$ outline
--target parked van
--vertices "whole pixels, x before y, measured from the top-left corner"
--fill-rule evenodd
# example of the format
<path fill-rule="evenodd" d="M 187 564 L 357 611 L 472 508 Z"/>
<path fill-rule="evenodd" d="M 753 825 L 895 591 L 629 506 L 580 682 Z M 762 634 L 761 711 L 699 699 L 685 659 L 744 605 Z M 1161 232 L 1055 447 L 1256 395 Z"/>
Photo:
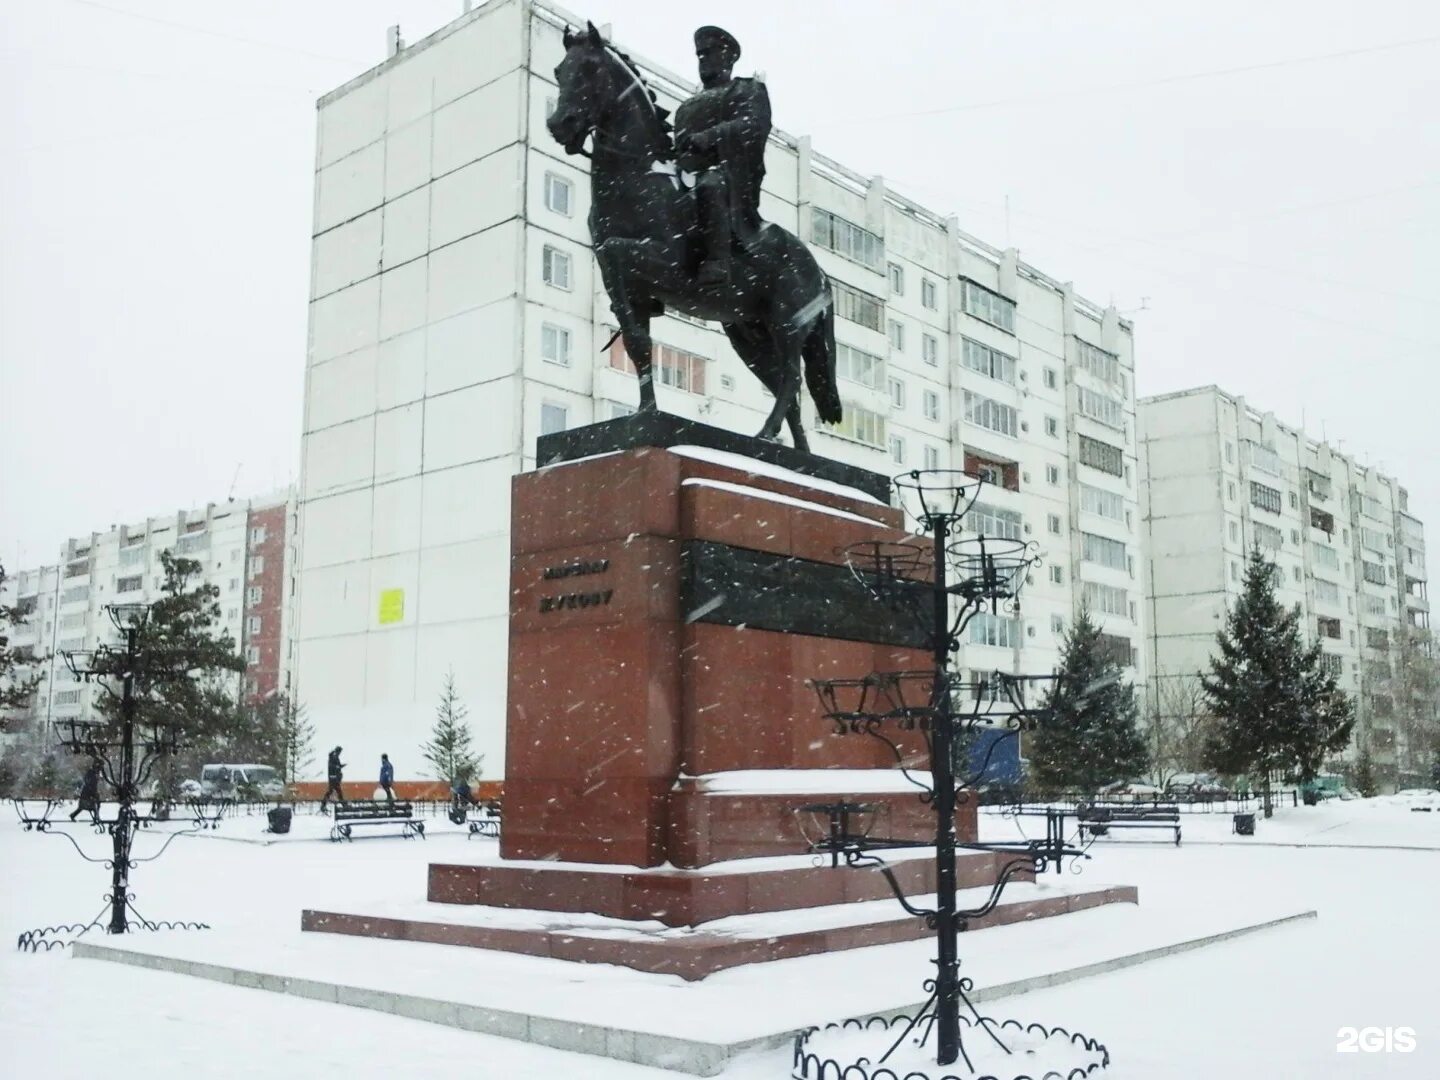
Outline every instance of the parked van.
<path fill-rule="evenodd" d="M 239 795 L 257 794 L 264 798 L 274 798 L 284 795 L 285 785 L 275 768 L 261 764 L 247 763 L 243 764 L 207 764 L 202 767 L 200 782 L 201 794 L 206 797 L 233 798 Z"/>

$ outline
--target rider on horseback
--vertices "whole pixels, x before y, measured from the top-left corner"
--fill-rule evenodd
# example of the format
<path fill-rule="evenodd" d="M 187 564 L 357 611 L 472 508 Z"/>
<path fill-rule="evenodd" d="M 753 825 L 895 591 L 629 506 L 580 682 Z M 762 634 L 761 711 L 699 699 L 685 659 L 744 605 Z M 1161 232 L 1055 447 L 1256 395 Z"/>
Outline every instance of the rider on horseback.
<path fill-rule="evenodd" d="M 729 278 L 731 246 L 736 239 L 747 245 L 761 226 L 758 208 L 764 171 L 764 153 L 771 127 L 770 105 L 765 85 L 756 79 L 730 77 L 741 50 L 734 37 L 719 27 L 703 26 L 693 35 L 703 89 L 680 106 L 675 117 L 675 143 L 680 169 L 697 175 L 695 188 L 699 215 L 702 255 L 696 278 L 704 285 L 724 284 Z"/>

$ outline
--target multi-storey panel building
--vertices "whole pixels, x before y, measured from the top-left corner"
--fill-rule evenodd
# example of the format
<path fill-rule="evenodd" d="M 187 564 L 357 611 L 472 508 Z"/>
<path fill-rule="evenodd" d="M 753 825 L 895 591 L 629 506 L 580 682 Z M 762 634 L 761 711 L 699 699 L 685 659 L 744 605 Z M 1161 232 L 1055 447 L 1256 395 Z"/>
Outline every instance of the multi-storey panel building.
<path fill-rule="evenodd" d="M 287 490 L 268 497 L 209 504 L 203 508 L 157 517 L 66 541 L 58 564 L 24 571 L 5 582 L 10 601 L 26 612 L 28 621 L 15 635 L 15 644 L 40 659 L 35 669 L 43 676 L 32 706 L 33 717 L 47 721 L 89 717 L 94 690 L 74 680 L 63 661 L 62 653 L 118 644 L 121 638 L 104 611 L 107 604 L 159 600 L 164 578 L 159 554 L 167 550 L 201 563 L 201 580 L 219 589 L 220 624 L 244 652 L 247 666 L 236 693 L 256 702 L 284 689 L 289 681 L 287 649 L 295 492 Z"/>
<path fill-rule="evenodd" d="M 454 668 L 493 777 L 502 763 L 508 600 L 509 477 L 533 466 L 537 435 L 627 414 L 638 398 L 634 373 L 620 346 L 601 352 L 615 325 L 589 249 L 586 159 L 566 156 L 546 131 L 564 27 L 584 20 L 532 0 L 492 0 L 320 99 L 310 332 L 300 508 L 295 657 L 297 690 L 327 745 L 338 742 L 362 756 L 388 751 L 402 770 L 415 769 L 445 671 Z M 922 468 L 965 469 L 988 477 L 974 527 L 1036 541 L 1047 559 L 1034 573 L 1018 618 L 976 622 L 963 663 L 976 670 L 1049 671 L 1057 657 L 1057 639 L 1083 597 L 1104 621 L 1117 655 L 1138 669 L 1141 626 L 1131 325 L 1032 267 L 960 230 L 957 220 L 931 211 L 815 152 L 809 139 L 775 131 L 768 148 L 761 214 L 806 239 L 834 285 L 843 422 L 815 434 L 816 452 L 885 473 Z M 723 428 L 758 431 L 770 402 L 716 326 L 671 315 L 653 324 L 661 408 Z M 695 88 L 653 64 L 636 61 L 663 104 L 672 108 Z"/>
<path fill-rule="evenodd" d="M 1369 738 L 1382 772 L 1398 778 L 1404 758 L 1392 707 L 1387 703 L 1391 652 L 1402 629 L 1428 629 L 1423 528 L 1408 511 L 1406 491 L 1395 480 L 1214 386 L 1142 399 L 1139 408 L 1142 454 L 1141 505 L 1148 551 L 1145 590 L 1149 604 L 1147 650 L 1152 693 L 1158 702 L 1168 685 L 1206 669 L 1228 609 L 1240 595 L 1247 555 L 1256 545 L 1277 565 L 1276 590 L 1280 602 L 1300 610 L 1307 640 L 1320 642 L 1326 659 L 1357 703 L 1357 735 Z"/>

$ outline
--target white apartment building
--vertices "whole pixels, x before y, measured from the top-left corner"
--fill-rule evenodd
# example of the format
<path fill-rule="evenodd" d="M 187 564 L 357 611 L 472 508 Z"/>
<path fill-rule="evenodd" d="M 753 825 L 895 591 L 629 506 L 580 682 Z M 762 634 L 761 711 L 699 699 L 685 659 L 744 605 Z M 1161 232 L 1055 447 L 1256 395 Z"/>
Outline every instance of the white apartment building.
<path fill-rule="evenodd" d="M 1140 400 L 1141 511 L 1146 535 L 1147 662 L 1153 694 L 1164 695 L 1166 685 L 1206 669 L 1228 609 L 1240 595 L 1247 553 L 1257 544 L 1278 566 L 1277 597 L 1287 605 L 1299 607 L 1308 641 L 1320 640 L 1327 659 L 1357 703 L 1357 732 L 1373 731 L 1376 756 L 1382 768 L 1394 769 L 1401 752 L 1386 690 L 1396 632 L 1403 627 L 1429 629 L 1423 526 L 1409 511 L 1406 490 L 1395 481 L 1312 436 L 1248 405 L 1245 399 L 1210 386 Z"/>
<path fill-rule="evenodd" d="M 5 581 L 3 602 L 21 608 L 27 621 L 12 634 L 12 646 L 37 658 L 34 670 L 43 676 L 31 708 L 32 717 L 47 722 L 92 716 L 95 689 L 76 680 L 68 670 L 62 654 L 123 642 L 104 608 L 111 603 L 152 602 L 160 598 L 164 575 L 159 553 L 166 550 L 202 563 L 202 582 L 218 587 L 221 625 L 242 649 L 248 666 L 236 691 L 259 700 L 286 687 L 289 598 L 293 553 L 294 490 L 259 498 L 234 500 L 118 526 L 66 541 L 57 564 L 24 570 Z"/>
<path fill-rule="evenodd" d="M 537 435 L 612 418 L 632 410 L 639 393 L 620 346 L 600 354 L 614 324 L 589 245 L 586 159 L 566 156 L 546 130 L 564 27 L 585 20 L 534 0 L 491 0 L 322 98 L 318 110 L 311 310 L 301 484 L 294 659 L 297 698 L 308 707 L 323 745 L 340 744 L 359 761 L 390 753 L 402 775 L 415 775 L 443 676 L 453 667 L 492 779 L 502 771 L 508 614 L 509 477 L 534 466 Z M 963 468 L 991 478 L 973 518 L 976 528 L 1035 541 L 1046 556 L 1025 592 L 1020 619 L 977 618 L 962 662 L 968 669 L 1046 672 L 1056 663 L 1059 634 L 1083 598 L 1103 621 L 1114 647 L 1140 678 L 1142 625 L 1132 327 L 1117 314 L 1078 298 L 1069 286 L 960 230 L 956 219 L 918 205 L 813 150 L 809 138 L 775 131 L 770 142 L 761 214 L 806 239 L 835 285 L 843 425 L 814 435 L 815 452 L 891 475 L 912 468 Z M 715 326 L 669 315 L 654 324 L 661 408 L 745 434 L 759 430 L 770 402 Z M 672 107 L 695 89 L 688 80 L 635 58 L 664 105 Z"/>

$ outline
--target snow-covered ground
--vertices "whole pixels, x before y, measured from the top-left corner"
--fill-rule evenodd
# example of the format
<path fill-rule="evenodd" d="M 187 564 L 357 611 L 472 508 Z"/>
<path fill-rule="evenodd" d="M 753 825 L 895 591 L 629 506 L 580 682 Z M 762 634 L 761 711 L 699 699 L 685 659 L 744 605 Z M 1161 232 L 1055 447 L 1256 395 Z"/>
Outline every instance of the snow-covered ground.
<path fill-rule="evenodd" d="M 986 1012 L 1080 1029 L 1106 1042 L 1115 1060 L 1106 1076 L 1151 1080 L 1440 1076 L 1440 850 L 1369 850 L 1364 844 L 1440 849 L 1440 811 L 1411 812 L 1408 801 L 1390 798 L 1281 811 L 1250 839 L 1230 836 L 1228 817 L 1187 816 L 1182 847 L 1132 836 L 1096 842 L 1078 880 L 1139 885 L 1142 906 L 978 933 L 961 942 L 982 987 L 1007 968 L 1007 949 L 1015 950 L 1014 967 L 1034 967 L 1060 935 L 1123 932 L 1125 911 L 1150 930 L 1165 919 L 1192 920 L 1207 910 L 1318 910 L 1319 918 L 1071 984 L 989 1003 Z M 140 1078 L 339 1075 L 388 1078 L 458 1072 L 481 1077 L 660 1077 L 674 1074 L 350 1008 L 51 953 L 35 955 L 0 950 L 0 1076 Z M 137 868 L 132 881 L 138 909 L 150 918 L 204 919 L 226 935 L 252 935 L 258 945 L 295 932 L 302 906 L 347 911 L 423 895 L 428 861 L 466 861 L 494 853 L 493 841 L 467 840 L 439 818 L 426 841 L 375 838 L 347 844 L 302 841 L 325 832 L 320 819 L 299 818 L 294 841 L 266 846 L 234 839 L 263 840 L 263 819 L 241 817 L 208 836 L 178 838 L 163 859 Z M 80 859 L 64 838 L 24 832 L 12 820 L 0 826 L 0 853 L 9 883 L 0 898 L 0 933 L 88 918 L 99 910 L 108 874 Z M 789 961 L 713 977 L 778 983 L 813 977 L 816 1001 L 839 1000 L 844 981 L 924 978 L 924 945 L 913 943 Z M 1415 1051 L 1336 1053 L 1341 1027 L 1413 1027 Z M 780 1078 L 789 1073 L 789 1051 L 771 1051 L 736 1061 L 726 1080 Z M 500 954 L 469 950 L 460 963 L 468 978 L 501 982 L 520 969 Z M 622 1003 L 642 979 L 651 1000 L 669 984 L 609 968 L 592 990 Z M 403 965 L 443 947 L 363 941 L 375 966 Z M 746 1007 L 744 994 L 707 1016 L 720 1042 Z M 561 961 L 539 961 L 553 976 L 557 993 L 574 993 L 585 980 Z M 986 816 L 983 831 L 1013 837 L 1017 822 Z M 75 838 L 93 854 L 103 854 L 104 838 L 78 829 Z"/>

